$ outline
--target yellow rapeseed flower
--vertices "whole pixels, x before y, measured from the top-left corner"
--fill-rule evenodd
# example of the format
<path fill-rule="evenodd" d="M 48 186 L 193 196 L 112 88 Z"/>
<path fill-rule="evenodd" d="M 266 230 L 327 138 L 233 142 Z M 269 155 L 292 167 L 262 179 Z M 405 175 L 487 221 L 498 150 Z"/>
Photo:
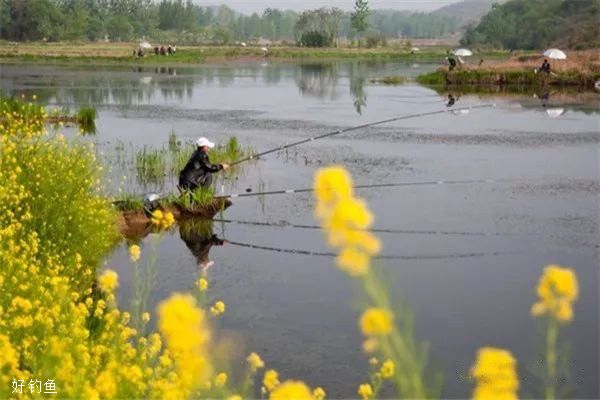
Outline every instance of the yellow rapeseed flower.
<path fill-rule="evenodd" d="M 477 385 L 473 393 L 473 399 L 479 400 L 496 399 L 518 399 L 517 392 L 519 385 L 516 369 L 516 360 L 509 351 L 501 349 L 489 347 L 485 347 L 478 350 L 476 361 L 471 370 L 471 376 L 476 380 Z"/>
<path fill-rule="evenodd" d="M 314 400 L 313 395 L 310 390 L 308 386 L 304 383 L 300 381 L 291 381 L 291 380 L 283 383 L 275 388 L 270 395 L 269 399 L 274 400 Z"/>
<path fill-rule="evenodd" d="M 191 389 L 207 379 L 211 369 L 206 356 L 206 348 L 209 338 L 209 332 L 205 325 L 205 319 L 203 311 L 197 307 L 194 298 L 190 295 L 174 294 L 167 300 L 161 303 L 158 308 L 159 320 L 159 328 L 165 339 L 167 347 L 178 368 L 177 372 L 181 379 L 182 385 L 186 388 Z"/>
<path fill-rule="evenodd" d="M 350 175 L 341 167 L 331 167 L 319 170 L 315 176 L 315 196 L 317 200 L 316 214 L 327 234 L 329 245 L 339 250 L 339 254 L 336 260 L 337 265 L 344 271 L 354 277 L 363 276 L 368 272 L 372 256 L 378 254 L 381 249 L 381 242 L 367 230 L 372 223 L 373 217 L 364 201 L 353 196 Z"/>
<path fill-rule="evenodd" d="M 538 301 L 534 303 L 531 309 L 531 315 L 536 316 L 547 315 L 563 323 L 571 322 L 573 315 L 572 305 L 578 299 L 578 283 L 576 274 L 572 269 L 563 267 L 556 265 L 550 265 L 545 268 L 538 285 L 537 289 Z"/>
<path fill-rule="evenodd" d="M 318 170 L 315 176 L 314 181 L 315 195 L 318 201 L 316 213 L 319 218 L 323 218 L 334 204 L 340 200 L 352 197 L 353 191 L 351 178 L 347 171 L 342 167 L 337 166 Z"/>
<path fill-rule="evenodd" d="M 395 373 L 395 365 L 393 361 L 389 359 L 384 362 L 383 363 L 381 367 L 379 372 L 380 372 L 382 378 L 387 379 L 389 379 L 393 377 Z"/>
<path fill-rule="evenodd" d="M 208 288 L 208 283 L 207 279 L 203 278 L 200 278 L 197 282 L 197 286 L 200 291 L 203 292 L 207 290 Z"/>
<path fill-rule="evenodd" d="M 222 372 L 222 373 L 217 374 L 214 380 L 215 387 L 220 388 L 224 387 L 226 385 L 228 378 L 228 377 L 226 373 Z"/>
<path fill-rule="evenodd" d="M 364 400 L 366 400 L 373 397 L 373 390 L 370 384 L 366 383 L 367 384 L 361 384 L 359 387 L 357 392 L 360 397 Z"/>
<path fill-rule="evenodd" d="M 320 387 L 318 387 L 313 390 L 313 396 L 315 400 L 324 400 L 326 396 L 326 393 L 324 389 Z"/>
<path fill-rule="evenodd" d="M 137 262 L 140 259 L 141 255 L 141 250 L 139 246 L 137 245 L 133 245 L 129 247 L 129 252 L 130 258 L 133 262 Z"/>
<path fill-rule="evenodd" d="M 116 272 L 112 270 L 106 270 L 98 279 L 99 287 L 104 291 L 108 293 L 112 292 L 118 285 L 118 276 Z"/>
<path fill-rule="evenodd" d="M 279 376 L 276 370 L 267 370 L 264 375 L 263 380 L 263 385 L 268 391 L 272 391 L 275 387 L 279 385 Z"/>
<path fill-rule="evenodd" d="M 394 317 L 392 313 L 388 310 L 380 308 L 371 308 L 364 311 L 360 319 L 360 326 L 362 333 L 366 336 L 375 336 L 388 335 L 392 330 Z"/>
<path fill-rule="evenodd" d="M 224 302 L 222 301 L 217 301 L 210 309 L 211 313 L 215 316 L 218 316 L 224 313 L 226 309 L 226 306 Z"/>
<path fill-rule="evenodd" d="M 151 221 L 154 226 L 161 230 L 167 230 L 175 221 L 173 214 L 169 211 L 155 210 L 151 216 Z"/>
<path fill-rule="evenodd" d="M 342 249 L 336 259 L 337 265 L 351 276 L 355 277 L 367 274 L 370 262 L 370 258 L 368 254 L 354 248 L 350 247 Z"/>
<path fill-rule="evenodd" d="M 149 322 L 150 320 L 150 314 L 147 312 L 145 312 L 141 314 L 141 318 L 143 322 Z"/>
<path fill-rule="evenodd" d="M 252 370 L 257 370 L 264 367 L 265 366 L 264 362 L 258 354 L 254 352 L 252 352 L 246 359 Z"/>

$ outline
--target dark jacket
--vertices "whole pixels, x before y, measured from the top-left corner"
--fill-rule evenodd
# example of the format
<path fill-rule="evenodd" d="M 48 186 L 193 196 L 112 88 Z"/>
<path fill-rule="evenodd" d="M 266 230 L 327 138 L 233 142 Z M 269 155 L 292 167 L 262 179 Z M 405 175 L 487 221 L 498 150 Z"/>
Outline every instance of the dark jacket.
<path fill-rule="evenodd" d="M 193 183 L 197 183 L 204 182 L 206 177 L 212 173 L 222 170 L 222 165 L 218 164 L 211 164 L 207 154 L 199 149 L 197 149 L 193 154 L 183 169 L 180 174 L 180 181 L 185 181 Z"/>

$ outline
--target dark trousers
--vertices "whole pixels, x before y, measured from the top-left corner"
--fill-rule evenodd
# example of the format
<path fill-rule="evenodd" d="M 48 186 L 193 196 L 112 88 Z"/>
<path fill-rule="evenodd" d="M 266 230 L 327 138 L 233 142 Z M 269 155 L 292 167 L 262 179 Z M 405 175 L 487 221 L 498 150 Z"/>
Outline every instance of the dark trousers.
<path fill-rule="evenodd" d="M 209 187 L 212 183 L 213 178 L 211 173 L 206 173 L 205 175 L 196 181 L 191 180 L 185 177 L 180 177 L 179 182 L 179 186 L 182 190 L 189 191 L 193 191 L 200 187 Z"/>

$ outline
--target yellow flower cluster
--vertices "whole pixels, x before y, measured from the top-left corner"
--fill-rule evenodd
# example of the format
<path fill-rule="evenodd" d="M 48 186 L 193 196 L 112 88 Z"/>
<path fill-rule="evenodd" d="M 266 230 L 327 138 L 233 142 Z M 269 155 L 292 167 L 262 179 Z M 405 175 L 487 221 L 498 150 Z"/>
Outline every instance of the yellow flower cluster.
<path fill-rule="evenodd" d="M 0 398 L 14 398 L 9 380 L 53 378 L 61 398 L 182 398 L 190 392 L 184 384 L 187 369 L 179 369 L 191 356 L 175 345 L 174 349 L 163 349 L 161 335 L 143 336 L 129 325 L 129 314 L 117 310 L 114 291 L 119 283 L 115 271 L 106 271 L 96 279 L 96 269 L 99 262 L 114 245 L 118 237 L 116 214 L 107 200 L 101 197 L 101 172 L 95 161 L 94 150 L 87 145 L 67 141 L 62 137 L 46 136 L 43 124 L 44 115 L 41 109 L 16 104 L 8 117 L 6 103 L 0 102 L 0 363 Z M 175 318 L 172 314 L 168 322 L 184 333 L 171 342 L 190 344 L 185 335 L 196 334 L 195 330 L 172 323 Z M 202 370 L 211 370 L 207 364 Z M 200 325 L 203 336 L 205 327 Z"/>
<path fill-rule="evenodd" d="M 103 291 L 107 293 L 111 293 L 115 290 L 118 285 L 118 277 L 117 273 L 111 270 L 107 270 L 99 277 L 98 282 L 100 287 Z"/>
<path fill-rule="evenodd" d="M 197 286 L 200 291 L 203 292 L 207 290 L 208 288 L 208 282 L 206 278 L 200 278 L 197 282 Z"/>
<path fill-rule="evenodd" d="M 390 334 L 393 328 L 394 320 L 393 314 L 388 310 L 380 308 L 369 308 L 363 312 L 359 322 L 362 333 L 366 336 L 382 336 Z"/>
<path fill-rule="evenodd" d="M 210 309 L 211 313 L 215 316 L 218 316 L 224 313 L 226 309 L 226 306 L 224 302 L 222 301 L 216 301 L 214 305 L 210 307 Z"/>
<path fill-rule="evenodd" d="M 382 365 L 379 372 L 382 378 L 385 379 L 389 379 L 393 377 L 395 373 L 395 364 L 392 360 L 388 359 Z"/>
<path fill-rule="evenodd" d="M 251 370 L 255 371 L 259 369 L 264 368 L 265 365 L 264 362 L 258 354 L 254 352 L 252 352 L 246 359 L 251 369 Z"/>
<path fill-rule="evenodd" d="M 155 210 L 151 216 L 151 223 L 156 227 L 161 230 L 166 230 L 170 228 L 174 224 L 175 220 L 173 215 L 170 211 Z"/>
<path fill-rule="evenodd" d="M 141 256 L 141 250 L 139 246 L 134 244 L 129 247 L 129 252 L 130 258 L 132 262 L 138 262 Z"/>
<path fill-rule="evenodd" d="M 308 386 L 304 383 L 299 381 L 286 381 L 280 385 L 275 388 L 272 392 L 269 398 L 271 400 L 314 400 L 313 395 L 311 391 Z"/>
<path fill-rule="evenodd" d="M 500 399 L 504 399 L 509 400 L 518 398 L 517 392 L 519 387 L 519 383 L 516 368 L 516 360 L 509 351 L 490 347 L 487 347 L 479 349 L 475 364 L 471 370 L 471 376 L 478 382 L 473 394 L 473 398 L 477 400 Z"/>
<path fill-rule="evenodd" d="M 325 399 L 326 395 L 326 393 L 324 389 L 320 387 L 318 387 L 314 389 L 312 394 L 315 400 L 321 400 Z"/>
<path fill-rule="evenodd" d="M 372 225 L 373 217 L 365 203 L 360 199 L 354 197 L 351 178 L 343 167 L 330 167 L 319 170 L 316 174 L 314 183 L 315 195 L 317 201 L 316 214 L 327 233 L 329 245 L 340 250 L 337 259 L 338 266 L 352 276 L 361 276 L 367 273 L 370 263 L 371 257 L 379 253 L 381 249 L 381 245 L 378 239 L 366 230 Z"/>
<path fill-rule="evenodd" d="M 366 400 L 373 397 L 374 394 L 372 386 L 370 384 L 366 383 L 367 384 L 361 384 L 359 387 L 357 392 L 360 397 L 364 400 Z"/>
<path fill-rule="evenodd" d="M 578 283 L 576 275 L 572 269 L 563 267 L 556 265 L 550 265 L 545 268 L 538 285 L 537 290 L 537 294 L 539 299 L 532 307 L 531 311 L 532 315 L 537 316 L 547 315 L 563 323 L 570 322 L 573 318 L 573 311 L 572 306 L 578 297 Z"/>
<path fill-rule="evenodd" d="M 263 380 L 263 384 L 264 388 L 268 391 L 272 391 L 274 388 L 280 384 L 279 379 L 279 374 L 274 370 L 267 370 L 264 375 Z"/>
<path fill-rule="evenodd" d="M 159 319 L 159 328 L 166 341 L 166 346 L 178 370 L 179 387 L 184 394 L 188 394 L 206 380 L 210 374 L 211 367 L 207 357 L 206 347 L 210 338 L 210 332 L 206 325 L 204 312 L 196 306 L 195 300 L 191 295 L 175 294 L 169 299 L 160 304 L 158 309 Z"/>

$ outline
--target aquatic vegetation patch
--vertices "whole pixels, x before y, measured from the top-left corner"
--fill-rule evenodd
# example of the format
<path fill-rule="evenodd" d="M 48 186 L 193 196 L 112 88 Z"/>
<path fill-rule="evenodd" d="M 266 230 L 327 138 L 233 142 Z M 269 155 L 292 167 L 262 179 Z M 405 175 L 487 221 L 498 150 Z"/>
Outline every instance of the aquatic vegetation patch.
<path fill-rule="evenodd" d="M 387 76 L 382 78 L 372 79 L 371 78 L 371 83 L 381 84 L 388 85 L 401 85 L 407 82 L 408 80 L 407 78 L 402 76 L 397 75 L 395 76 Z"/>
<path fill-rule="evenodd" d="M 177 139 L 177 135 L 171 131 L 169 138 L 167 147 L 157 148 L 146 146 L 138 150 L 135 154 L 135 163 L 138 180 L 144 183 L 153 183 L 158 184 L 164 182 L 165 177 L 177 178 L 180 172 L 184 168 L 196 146 L 191 142 L 183 143 Z M 255 153 L 250 147 L 242 147 L 236 137 L 231 137 L 227 141 L 219 143 L 211 150 L 209 156 L 212 163 L 218 164 L 227 163 L 229 164 L 239 159 L 247 157 Z M 235 174 L 237 170 L 233 169 L 226 172 L 227 177 Z"/>

